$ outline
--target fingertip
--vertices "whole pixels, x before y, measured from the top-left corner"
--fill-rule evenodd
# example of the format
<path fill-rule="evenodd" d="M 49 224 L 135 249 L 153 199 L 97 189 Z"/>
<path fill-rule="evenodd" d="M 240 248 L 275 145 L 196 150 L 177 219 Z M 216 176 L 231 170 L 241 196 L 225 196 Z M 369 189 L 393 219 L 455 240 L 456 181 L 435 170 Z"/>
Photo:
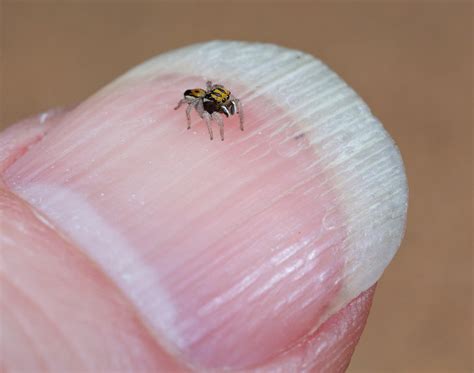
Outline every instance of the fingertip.
<path fill-rule="evenodd" d="M 272 45 L 214 42 L 172 52 L 135 69 L 85 102 L 67 117 L 68 128 L 57 128 L 44 140 L 41 148 L 34 148 L 6 171 L 7 185 L 46 214 L 110 275 L 138 307 L 143 316 L 172 349 L 199 366 L 210 368 L 242 368 L 259 364 L 290 348 L 362 291 L 373 285 L 400 245 L 406 213 L 406 182 L 400 156 L 392 141 L 358 96 L 329 68 L 313 57 Z M 213 137 L 199 117 L 195 117 L 192 132 L 185 131 L 186 117 L 171 110 L 183 89 L 202 83 L 204 75 L 212 75 L 232 88 L 245 105 L 246 132 L 237 131 L 238 119 L 234 116 L 226 120 L 226 142 L 211 142 Z"/>

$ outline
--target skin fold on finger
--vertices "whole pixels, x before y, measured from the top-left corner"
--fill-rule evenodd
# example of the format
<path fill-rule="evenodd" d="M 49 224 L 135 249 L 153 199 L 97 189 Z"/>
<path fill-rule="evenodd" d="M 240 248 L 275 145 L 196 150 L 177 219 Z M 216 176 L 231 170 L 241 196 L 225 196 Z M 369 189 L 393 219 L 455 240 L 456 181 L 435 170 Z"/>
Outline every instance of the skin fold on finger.
<path fill-rule="evenodd" d="M 238 369 L 260 365 L 292 350 L 313 334 L 336 311 L 374 284 L 400 244 L 406 213 L 406 185 L 400 157 L 390 138 L 354 92 L 323 64 L 302 53 L 272 46 L 225 43 L 208 43 L 161 56 L 124 76 L 66 114 L 55 128 L 4 171 L 5 184 L 48 218 L 60 231 L 102 269 L 133 304 L 162 347 L 197 367 Z M 172 110 L 186 89 L 203 86 L 207 78 L 227 85 L 244 104 L 246 123 L 242 133 L 236 115 L 225 120 L 225 141 L 210 141 L 204 123 L 193 113 L 192 129 L 188 132 L 184 112 Z M 232 57 L 219 69 L 215 68 L 223 56 Z"/>
<path fill-rule="evenodd" d="M 0 323 L 1 367 L 3 372 L 16 371 L 49 371 L 53 372 L 68 371 L 183 371 L 184 367 L 171 358 L 153 339 L 146 325 L 142 323 L 129 301 L 103 273 L 99 268 L 56 231 L 43 217 L 24 202 L 0 185 L 0 219 L 1 223 L 0 248 L 1 257 L 0 268 Z"/>

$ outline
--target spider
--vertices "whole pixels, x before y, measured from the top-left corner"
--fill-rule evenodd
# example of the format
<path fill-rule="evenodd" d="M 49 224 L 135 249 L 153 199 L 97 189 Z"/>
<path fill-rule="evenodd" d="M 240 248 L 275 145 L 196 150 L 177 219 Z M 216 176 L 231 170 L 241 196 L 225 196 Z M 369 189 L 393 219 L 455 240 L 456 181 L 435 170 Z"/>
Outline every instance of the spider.
<path fill-rule="evenodd" d="M 223 86 L 208 81 L 206 84 L 206 90 L 199 88 L 189 89 L 184 92 L 184 98 L 180 100 L 175 108 L 176 111 L 182 104 L 187 103 L 186 115 L 188 125 L 187 129 L 191 129 L 191 120 L 190 113 L 194 107 L 200 117 L 206 121 L 207 126 L 211 140 L 213 140 L 213 134 L 211 125 L 211 121 L 214 120 L 218 123 L 220 131 L 221 140 L 224 140 L 224 123 L 221 114 L 223 114 L 227 117 L 238 113 L 240 121 L 240 129 L 244 131 L 243 122 L 243 110 L 240 100 L 233 96 L 230 91 Z"/>

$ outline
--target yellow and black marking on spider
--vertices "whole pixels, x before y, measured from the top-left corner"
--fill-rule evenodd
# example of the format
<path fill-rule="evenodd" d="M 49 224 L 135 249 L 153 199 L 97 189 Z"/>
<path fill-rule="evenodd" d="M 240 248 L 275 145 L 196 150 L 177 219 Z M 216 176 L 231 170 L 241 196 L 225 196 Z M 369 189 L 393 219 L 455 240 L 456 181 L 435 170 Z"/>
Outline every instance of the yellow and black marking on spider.
<path fill-rule="evenodd" d="M 190 113 L 194 108 L 201 118 L 205 119 L 211 140 L 213 139 L 213 135 L 211 121 L 215 120 L 219 125 L 221 140 L 224 140 L 224 123 L 221 114 L 223 114 L 227 117 L 238 113 L 240 120 L 240 129 L 244 131 L 243 122 L 243 110 L 240 100 L 232 95 L 230 91 L 222 85 L 214 84 L 209 80 L 206 84 L 206 90 L 199 88 L 189 89 L 184 92 L 184 98 L 180 100 L 175 108 L 176 111 L 183 103 L 189 104 L 186 110 L 188 129 L 190 129 L 191 123 Z"/>

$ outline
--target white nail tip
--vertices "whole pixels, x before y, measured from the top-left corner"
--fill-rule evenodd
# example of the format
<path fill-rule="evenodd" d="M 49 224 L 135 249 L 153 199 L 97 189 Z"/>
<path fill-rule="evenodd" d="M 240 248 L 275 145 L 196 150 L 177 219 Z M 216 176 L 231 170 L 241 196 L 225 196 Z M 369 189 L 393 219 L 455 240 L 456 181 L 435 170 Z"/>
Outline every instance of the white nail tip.
<path fill-rule="evenodd" d="M 167 73 L 181 73 L 221 81 L 231 86 L 232 81 L 249 89 L 243 97 L 246 101 L 260 95 L 274 101 L 287 112 L 289 118 L 294 118 L 289 125 L 300 127 L 299 132 L 307 136 L 318 155 L 319 161 L 329 175 L 333 175 L 330 181 L 339 196 L 338 205 L 346 215 L 348 236 L 346 242 L 347 259 L 343 291 L 337 305 L 345 303 L 377 281 L 397 250 L 403 237 L 406 217 L 408 192 L 403 164 L 398 150 L 390 137 L 359 96 L 336 74 L 320 61 L 305 53 L 269 44 L 218 41 L 189 46 L 161 55 L 132 70 L 117 81 L 114 85 L 137 79 L 152 79 Z"/>

